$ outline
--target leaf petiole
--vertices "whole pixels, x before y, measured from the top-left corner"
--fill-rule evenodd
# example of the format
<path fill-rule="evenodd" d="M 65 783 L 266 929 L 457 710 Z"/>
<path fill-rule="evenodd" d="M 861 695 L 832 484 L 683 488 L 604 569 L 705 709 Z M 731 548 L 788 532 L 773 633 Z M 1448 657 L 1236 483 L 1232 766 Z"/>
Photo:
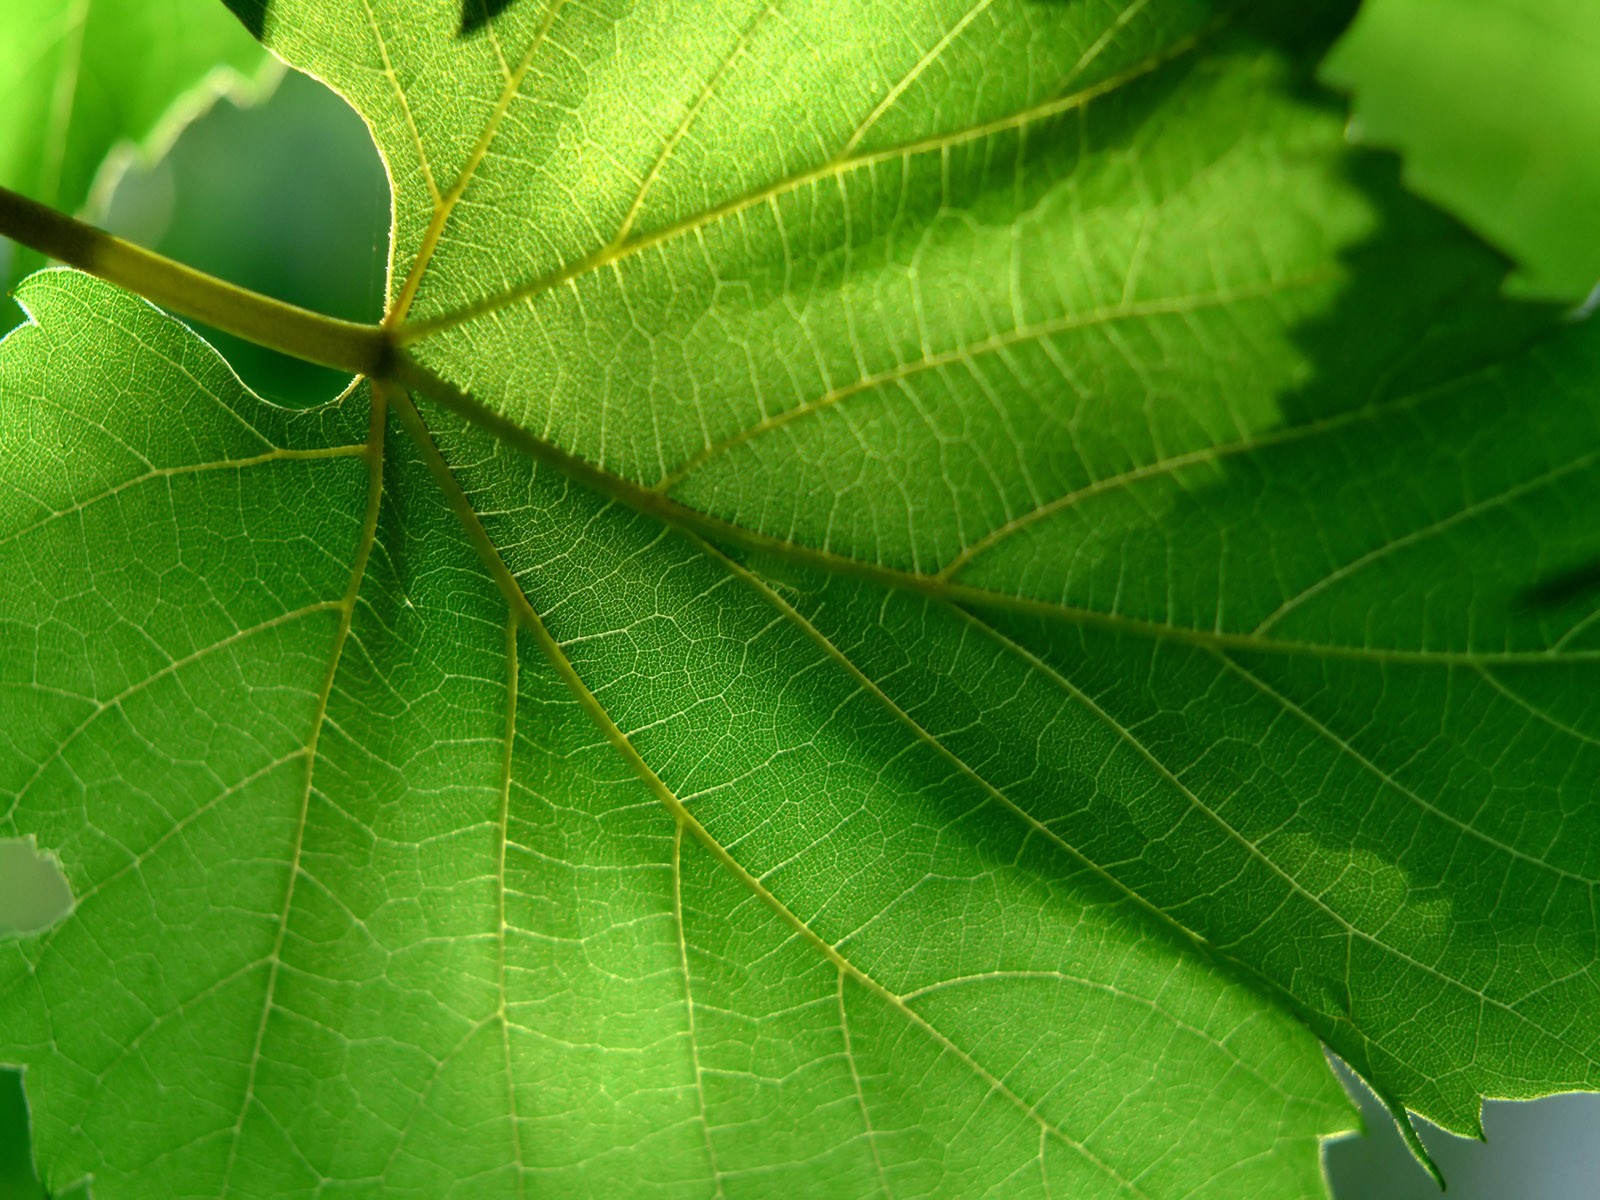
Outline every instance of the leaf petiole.
<path fill-rule="evenodd" d="M 9 190 L 0 187 L 0 234 L 50 257 L 132 291 L 151 302 L 293 357 L 377 379 L 391 373 L 394 356 L 391 334 L 381 327 L 336 319 L 244 289 L 134 245 Z"/>

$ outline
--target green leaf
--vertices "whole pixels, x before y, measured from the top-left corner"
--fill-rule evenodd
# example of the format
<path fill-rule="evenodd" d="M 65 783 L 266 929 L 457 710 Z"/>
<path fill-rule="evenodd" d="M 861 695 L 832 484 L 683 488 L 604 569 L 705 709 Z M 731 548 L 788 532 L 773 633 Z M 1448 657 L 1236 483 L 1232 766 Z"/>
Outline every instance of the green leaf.
<path fill-rule="evenodd" d="M 273 61 L 220 6 L 198 5 L 189 0 L 8 0 L 0 9 L 0 128 L 0 185 L 69 211 L 99 210 L 122 167 L 137 156 L 160 156 L 180 130 L 220 94 L 242 95 L 276 77 Z M 4 284 L 40 263 L 25 250 Z"/>
<path fill-rule="evenodd" d="M 1520 268 L 1511 285 L 1522 295 L 1579 302 L 1600 284 L 1600 74 L 1594 67 L 1600 52 L 1600 9 L 1570 0 L 1365 0 L 1359 19 L 1331 55 L 1324 72 L 1329 80 L 1354 92 L 1355 130 L 1361 140 L 1403 152 L 1408 181 L 1424 195 L 1451 209 L 1515 259 Z"/>
<path fill-rule="evenodd" d="M 1318 1140 L 1353 1122 L 1320 1040 L 1401 1106 L 1470 1133 L 1482 1098 L 1596 1087 L 1596 592 L 1600 341 L 1498 300 L 1499 261 L 1344 145 L 1342 111 L 1309 83 L 1341 12 L 1248 17 L 1207 4 L 924 3 L 514 4 L 476 24 L 450 5 L 279 0 L 255 14 L 270 46 L 345 93 L 372 125 L 396 188 L 391 323 L 407 351 L 390 377 L 303 412 L 252 397 L 197 337 L 142 303 L 69 271 L 36 275 L 22 293 L 35 321 L 0 348 L 0 837 L 31 837 L 60 860 L 78 903 L 54 931 L 0 945 L 0 1060 L 24 1062 L 48 1184 L 93 1180 L 95 1195 L 466 1194 L 1319 1196 Z"/>

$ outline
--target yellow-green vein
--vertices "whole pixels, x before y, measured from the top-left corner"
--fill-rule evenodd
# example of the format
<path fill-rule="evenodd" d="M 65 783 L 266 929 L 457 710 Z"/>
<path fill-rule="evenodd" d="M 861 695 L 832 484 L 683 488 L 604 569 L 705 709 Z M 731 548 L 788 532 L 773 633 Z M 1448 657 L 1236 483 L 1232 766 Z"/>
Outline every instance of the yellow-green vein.
<path fill-rule="evenodd" d="M 305 774 L 288 866 L 288 877 L 270 957 L 259 1022 L 250 1054 L 242 1100 L 229 1143 L 221 1194 L 225 1199 L 231 1187 L 244 1125 L 255 1098 L 255 1086 L 265 1039 L 273 1008 L 286 938 L 299 876 L 320 744 L 337 675 L 348 639 L 377 532 L 384 490 L 385 444 L 388 404 L 384 387 L 373 385 L 367 448 L 368 481 L 364 520 L 347 586 L 339 605 L 340 617 L 307 741 Z"/>

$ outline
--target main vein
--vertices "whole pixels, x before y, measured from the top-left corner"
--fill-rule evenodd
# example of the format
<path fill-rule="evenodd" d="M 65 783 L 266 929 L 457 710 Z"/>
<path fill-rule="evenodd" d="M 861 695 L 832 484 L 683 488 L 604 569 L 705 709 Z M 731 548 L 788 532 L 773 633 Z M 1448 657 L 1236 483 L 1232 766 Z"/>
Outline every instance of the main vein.
<path fill-rule="evenodd" d="M 393 354 L 391 336 L 380 327 L 332 318 L 231 284 L 89 226 L 6 188 L 0 187 L 0 234 L 53 258 L 135 292 L 146 300 L 255 343 L 310 362 L 376 378 L 388 375 Z"/>
<path fill-rule="evenodd" d="M 1554 653 L 1542 649 L 1501 651 L 1406 649 L 1305 641 L 1179 625 L 1074 606 L 1058 601 L 996 590 L 948 578 L 943 572 L 926 573 L 857 558 L 766 534 L 692 508 L 665 495 L 604 470 L 535 435 L 401 354 L 397 360 L 397 374 L 403 383 L 537 461 L 598 492 L 680 530 L 830 574 L 848 576 L 945 601 L 1139 637 L 1224 651 L 1308 656 L 1389 664 L 1467 667 L 1521 664 L 1568 664 L 1581 661 L 1600 661 L 1600 650 L 1577 650 Z"/>

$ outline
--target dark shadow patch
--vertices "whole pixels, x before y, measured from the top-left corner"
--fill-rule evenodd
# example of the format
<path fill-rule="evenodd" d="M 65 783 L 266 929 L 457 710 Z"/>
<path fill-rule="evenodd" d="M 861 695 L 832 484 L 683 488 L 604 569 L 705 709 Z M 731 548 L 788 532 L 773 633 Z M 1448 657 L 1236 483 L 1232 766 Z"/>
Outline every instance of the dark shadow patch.
<path fill-rule="evenodd" d="M 35 1176 L 32 1153 L 29 1112 L 20 1074 L 11 1070 L 0 1070 L 0 1195 L 11 1200 L 42 1200 L 46 1195 Z"/>
<path fill-rule="evenodd" d="M 1519 607 L 1526 611 L 1536 612 L 1564 608 L 1575 602 L 1594 599 L 1600 591 L 1600 556 L 1588 561 L 1552 574 L 1523 590 L 1518 597 Z"/>
<path fill-rule="evenodd" d="M 263 40 L 267 14 L 272 0 L 223 0 L 227 6 L 257 40 Z"/>
<path fill-rule="evenodd" d="M 1368 236 L 1341 254 L 1343 283 L 1325 308 L 1287 330 L 1306 367 L 1278 399 L 1281 432 L 1332 425 L 1364 408 L 1455 387 L 1550 335 L 1558 311 L 1509 301 L 1500 292 L 1509 264 L 1455 221 L 1408 192 L 1395 156 L 1351 150 L 1337 165 L 1350 195 L 1361 195 L 1371 216 Z M 1358 788 L 1333 787 L 1309 797 L 1296 791 L 1298 767 L 1264 772 L 1253 708 L 1241 702 L 1216 724 L 1202 725 L 1196 685 L 1213 686 L 1215 668 L 1202 652 L 1162 648 L 1163 698 L 1149 701 L 1151 682 L 1121 680 L 1086 648 L 1109 636 L 1002 612 L 983 618 L 1096 697 L 1110 710 L 1153 720 L 1194 707 L 1161 738 L 1187 736 L 1185 763 L 1205 761 L 1245 841 L 1288 831 L 1387 867 L 1460 920 L 1459 953 L 1492 962 L 1495 929 L 1536 929 L 1554 945 L 1586 946 L 1593 935 L 1581 906 L 1551 913 L 1535 895 L 1496 897 L 1495 925 L 1481 919 L 1486 899 L 1448 852 L 1422 840 L 1396 846 Z M 1384 535 L 1386 512 L 1350 514 L 1337 477 L 1339 443 L 1286 439 L 1280 447 L 1226 458 L 1217 482 L 1174 491 L 1161 523 L 1135 529 L 1107 550 L 1121 615 L 1247 634 L 1267 610 L 1241 616 L 1239 603 L 1202 607 L 1212 578 L 1217 596 L 1271 564 L 1292 530 L 1316 545 L 1319 515 L 1333 533 L 1348 534 L 1356 517 L 1371 521 L 1340 547 L 1337 562 L 1351 561 Z M 1276 1000 L 1373 1084 L 1411 1153 L 1439 1178 L 1406 1106 L 1445 1115 L 1489 1075 L 1452 1077 L 1452 1092 L 1433 1090 L 1421 1067 L 1399 1062 L 1388 1048 L 1404 1039 L 1404 1014 L 1379 1009 L 1388 975 L 1374 971 L 1351 979 L 1347 963 L 1317 949 L 1289 960 L 1264 947 L 1247 951 Z M 1102 153 L 1123 143 L 1136 152 L 1144 125 L 1185 72 L 1216 71 L 1270 53 L 1287 65 L 1289 80 L 1271 85 L 1325 118 L 1320 139 L 1346 118 L 1345 100 L 1317 83 L 1317 65 L 1356 7 L 1351 0 L 1309 0 L 1304 5 L 1246 2 L 1201 49 L 1086 109 L 1083 142 Z M 1407 710 L 1393 673 L 1360 675 L 1352 664 L 1303 667 L 1285 656 L 1240 657 L 1246 667 L 1314 715 L 1343 704 L 1330 727 L 1367 721 L 1359 740 L 1379 744 L 1378 762 L 1418 746 L 1429 750 L 1401 762 L 1453 786 L 1440 800 L 1446 814 L 1473 813 L 1472 779 L 1455 763 L 1445 763 L 1439 724 L 1421 733 L 1406 723 L 1433 716 Z M 1109 875 L 1216 946 L 1240 946 L 1259 934 L 1250 917 L 1193 890 L 1194 864 L 1145 851 L 1150 838 L 1089 779 L 1082 790 L 1097 803 L 1083 814 L 1047 812 L 1046 823 L 1071 819 L 1078 848 L 1094 861 L 1116 863 Z M 1413 471 L 1455 480 L 1451 447 L 1429 445 L 1420 422 L 1394 420 L 1368 439 L 1344 443 L 1373 455 L 1415 453 Z M 1589 564 L 1539 587 L 1551 599 L 1600 585 L 1600 551 L 1567 531 L 1563 561 Z M 1174 617 L 1173 595 L 1128 602 L 1121 581 L 1193 571 L 1193 609 Z M 1498 575 L 1499 594 L 1477 597 L 1458 625 L 1500 619 L 1513 591 L 1540 573 Z M 1560 629 L 1506 616 L 1506 646 L 1548 645 Z M 1508 411 L 1514 400 L 1483 388 L 1473 410 L 1489 420 Z M 1382 469 L 1403 488 L 1408 475 L 1390 463 L 1350 457 L 1354 469 Z M 1534 823 L 1546 798 L 1507 794 Z M 1582 855 L 1581 833 L 1572 824 L 1556 855 Z M 1086 584 L 1067 600 L 1093 610 L 1103 595 Z M 1460 704 L 1442 684 L 1428 702 Z M 1174 546 L 1206 548 L 1179 562 Z M 1230 741 L 1252 749 L 1231 760 Z M 1291 137 L 1285 155 L 1306 153 Z M 1273 814 L 1288 803 L 1294 823 Z"/>
<path fill-rule="evenodd" d="M 510 7 L 516 0 L 462 0 L 462 9 L 459 36 L 464 39 L 472 36 L 486 27 L 493 20 Z"/>

